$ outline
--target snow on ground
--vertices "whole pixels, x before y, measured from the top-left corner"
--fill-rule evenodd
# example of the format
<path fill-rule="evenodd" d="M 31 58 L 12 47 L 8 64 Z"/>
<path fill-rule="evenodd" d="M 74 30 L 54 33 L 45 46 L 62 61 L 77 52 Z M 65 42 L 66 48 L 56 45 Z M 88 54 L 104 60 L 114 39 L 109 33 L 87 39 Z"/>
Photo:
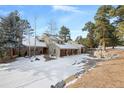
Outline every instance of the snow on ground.
<path fill-rule="evenodd" d="M 119 46 L 115 47 L 115 49 L 122 50 L 124 50 L 124 46 Z"/>
<path fill-rule="evenodd" d="M 116 46 L 115 49 L 120 50 L 124 50 L 124 46 Z M 107 47 L 107 49 L 112 49 L 112 47 Z"/>
<path fill-rule="evenodd" d="M 43 87 L 47 88 L 55 84 L 60 81 L 65 79 L 71 75 L 75 74 L 75 73 L 80 71 L 83 70 L 84 60 L 87 62 L 87 59 L 91 59 L 93 58 L 88 56 L 90 55 L 86 54 L 81 54 L 83 55 L 67 56 L 69 57 L 58 58 L 58 59 L 45 62 L 45 58 L 44 60 L 43 55 L 39 56 L 36 56 L 41 60 L 31 62 L 31 60 L 34 60 L 34 58 L 31 59 L 22 57 L 21 58 L 17 58 L 15 62 L 4 64 L 0 64 L 0 87 L 38 87 Z"/>

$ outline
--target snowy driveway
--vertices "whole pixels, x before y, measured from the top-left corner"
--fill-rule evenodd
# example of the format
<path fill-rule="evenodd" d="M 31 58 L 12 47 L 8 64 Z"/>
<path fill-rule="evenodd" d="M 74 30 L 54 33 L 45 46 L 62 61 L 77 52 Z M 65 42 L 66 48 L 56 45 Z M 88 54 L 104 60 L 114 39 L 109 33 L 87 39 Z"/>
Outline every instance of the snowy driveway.
<path fill-rule="evenodd" d="M 8 87 L 6 88 L 15 87 L 27 87 L 34 88 L 32 87 L 41 88 L 39 87 L 44 88 L 42 87 L 48 88 L 52 85 L 53 85 L 60 81 L 65 79 L 71 75 L 75 74 L 75 73 L 83 70 L 83 66 L 87 60 L 88 59 L 92 58 L 87 55 L 89 54 L 84 54 L 80 55 L 71 56 L 67 57 L 59 58 L 58 59 L 45 62 L 45 58 L 44 60 L 43 56 L 36 56 L 41 60 L 32 62 L 31 61 L 29 58 L 17 58 L 15 62 L 4 64 L 0 64 L 0 87 Z"/>

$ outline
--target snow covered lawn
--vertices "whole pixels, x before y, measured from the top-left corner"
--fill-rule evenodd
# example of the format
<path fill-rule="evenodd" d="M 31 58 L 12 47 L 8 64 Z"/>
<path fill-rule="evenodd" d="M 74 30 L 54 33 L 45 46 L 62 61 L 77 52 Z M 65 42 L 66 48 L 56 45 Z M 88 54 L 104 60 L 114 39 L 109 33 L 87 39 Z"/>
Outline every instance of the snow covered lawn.
<path fill-rule="evenodd" d="M 65 79 L 71 75 L 75 74 L 75 73 L 83 70 L 83 66 L 87 60 L 88 59 L 92 59 L 92 57 L 89 57 L 88 54 L 81 54 L 83 55 L 67 56 L 69 57 L 58 58 L 58 59 L 45 62 L 45 60 L 42 55 L 40 56 L 36 56 L 40 59 L 39 61 L 35 61 L 31 62 L 31 59 L 22 57 L 21 58 L 17 58 L 15 62 L 4 64 L 0 64 L 0 87 L 34 87 L 45 87 L 49 88 L 50 86 L 55 84 L 60 81 Z M 32 59 L 34 60 L 33 57 Z"/>
<path fill-rule="evenodd" d="M 122 50 L 124 50 L 124 46 L 119 46 L 115 47 L 115 49 Z"/>

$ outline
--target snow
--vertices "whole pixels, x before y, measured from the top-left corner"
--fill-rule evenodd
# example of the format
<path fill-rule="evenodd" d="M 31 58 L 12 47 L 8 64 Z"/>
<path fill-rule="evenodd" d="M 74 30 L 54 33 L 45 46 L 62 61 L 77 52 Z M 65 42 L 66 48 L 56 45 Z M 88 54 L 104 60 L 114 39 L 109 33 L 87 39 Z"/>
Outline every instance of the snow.
<path fill-rule="evenodd" d="M 119 46 L 115 47 L 115 49 L 122 50 L 124 50 L 124 46 Z"/>
<path fill-rule="evenodd" d="M 35 61 L 33 57 L 31 59 L 22 57 L 16 59 L 14 62 L 5 64 L 0 64 L 0 87 L 22 87 L 20 88 L 24 87 L 24 88 L 28 87 L 32 88 L 36 87 L 48 88 L 52 85 L 54 85 L 58 82 L 65 79 L 70 76 L 75 74 L 75 73 L 83 70 L 83 65 L 86 63 L 82 62 L 84 60 L 91 59 L 93 58 L 88 56 L 90 55 L 86 54 L 82 54 L 80 55 L 71 56 L 55 59 L 56 60 L 46 61 L 45 60 L 42 55 L 37 56 L 40 60 Z M 30 61 L 33 60 L 33 62 Z"/>
<path fill-rule="evenodd" d="M 49 38 L 54 41 L 63 41 L 59 36 L 55 35 L 49 35 Z"/>
<path fill-rule="evenodd" d="M 38 47 L 46 47 L 46 43 L 44 42 L 39 41 L 36 37 L 36 45 Z M 35 46 L 35 38 L 33 37 L 31 37 L 30 40 L 30 46 Z M 29 39 L 27 38 L 25 38 L 22 43 L 24 44 L 22 45 L 29 46 Z"/>
<path fill-rule="evenodd" d="M 118 46 L 114 47 L 114 49 L 120 50 L 124 50 L 124 46 Z M 112 47 L 107 47 L 107 49 L 112 49 Z"/>
<path fill-rule="evenodd" d="M 81 44 L 74 44 L 76 47 L 80 48 L 85 47 Z"/>
<path fill-rule="evenodd" d="M 78 80 L 76 79 L 73 80 L 69 82 L 65 85 L 65 88 L 70 85 L 76 82 Z"/>
<path fill-rule="evenodd" d="M 55 44 L 61 49 L 78 49 L 78 47 L 74 45 L 66 43 L 64 44 Z"/>

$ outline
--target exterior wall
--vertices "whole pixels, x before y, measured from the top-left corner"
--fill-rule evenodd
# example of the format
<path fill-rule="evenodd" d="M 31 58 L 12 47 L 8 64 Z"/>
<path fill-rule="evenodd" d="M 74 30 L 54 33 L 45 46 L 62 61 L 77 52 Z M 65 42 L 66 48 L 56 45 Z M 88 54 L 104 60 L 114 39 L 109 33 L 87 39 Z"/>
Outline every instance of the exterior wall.
<path fill-rule="evenodd" d="M 50 57 L 51 56 L 56 56 L 56 47 L 54 43 L 50 43 L 48 47 Z"/>
<path fill-rule="evenodd" d="M 60 49 L 60 57 L 66 56 L 77 55 L 78 53 L 78 49 Z"/>
<path fill-rule="evenodd" d="M 86 48 L 76 49 L 61 49 L 58 47 L 54 45 L 56 44 L 52 44 L 49 48 L 49 49 L 45 47 L 36 47 L 36 55 L 44 54 L 48 54 L 49 51 L 51 56 L 56 56 L 57 58 L 60 57 L 66 56 L 75 55 L 79 54 L 84 53 L 85 49 Z M 3 59 L 9 59 L 14 58 L 18 56 L 19 52 L 18 48 L 16 49 L 8 49 L 6 55 L 7 56 Z M 29 51 L 28 47 L 22 47 L 24 48 L 20 48 L 20 56 L 28 56 L 29 54 L 28 55 Z M 31 47 L 31 56 L 35 55 L 34 54 L 34 47 Z M 49 50 L 50 48 L 50 52 Z"/>
<path fill-rule="evenodd" d="M 61 52 L 59 47 L 56 47 L 56 57 L 60 57 L 61 55 L 60 54 Z"/>
<path fill-rule="evenodd" d="M 26 47 L 22 47 L 24 48 L 20 48 L 20 56 L 27 56 L 28 54 L 28 48 Z"/>
<path fill-rule="evenodd" d="M 17 56 L 18 56 L 18 49 L 16 48 L 9 48 L 8 50 L 7 48 L 6 56 L 10 56 L 8 57 L 13 58 Z"/>
<path fill-rule="evenodd" d="M 5 61 L 18 57 L 19 53 L 19 49 L 17 48 L 9 48 L 11 49 L 7 49 L 6 52 L 5 57 L 1 59 L 0 58 L 0 62 Z M 36 55 L 44 54 L 48 54 L 48 48 L 44 47 L 36 47 Z M 24 48 L 20 48 L 20 56 L 24 57 L 29 55 L 29 51 L 28 47 L 22 47 Z M 30 49 L 31 53 L 31 56 L 35 55 L 34 54 L 34 47 L 31 47 L 31 51 Z"/>
<path fill-rule="evenodd" d="M 80 54 L 85 52 L 85 48 L 84 47 L 77 49 L 61 49 L 58 47 L 56 47 L 56 56 L 59 57 L 67 56 Z"/>
<path fill-rule="evenodd" d="M 16 58 L 18 55 L 18 49 L 16 48 L 8 48 L 10 49 L 6 49 L 6 53 L 5 53 L 3 58 L 0 58 L 0 64 L 2 62 L 6 62 L 11 59 Z"/>
<path fill-rule="evenodd" d="M 56 48 L 56 57 L 60 57 L 73 55 L 77 55 L 78 53 L 78 49 L 61 49 L 57 47 Z"/>
<path fill-rule="evenodd" d="M 57 47 L 55 43 L 57 42 L 51 40 L 48 36 L 44 36 L 44 41 L 46 42 L 48 49 L 48 53 L 51 57 L 52 56 L 60 57 L 60 48 L 58 46 Z"/>
<path fill-rule="evenodd" d="M 84 53 L 84 48 L 81 48 L 81 53 Z"/>
<path fill-rule="evenodd" d="M 36 54 L 37 55 L 44 54 L 48 54 L 48 48 L 44 47 L 36 47 L 35 55 Z M 21 48 L 21 56 L 28 56 L 29 54 L 29 48 L 27 47 L 23 48 Z M 30 47 L 30 52 L 32 57 L 34 54 L 34 47 Z"/>
<path fill-rule="evenodd" d="M 85 52 L 85 47 L 82 47 L 78 49 L 78 54 L 81 54 Z"/>
<path fill-rule="evenodd" d="M 43 50 L 43 52 L 39 54 L 48 54 L 48 48 L 44 47 Z"/>
<path fill-rule="evenodd" d="M 81 54 L 81 49 L 79 48 L 78 50 L 78 54 Z"/>

